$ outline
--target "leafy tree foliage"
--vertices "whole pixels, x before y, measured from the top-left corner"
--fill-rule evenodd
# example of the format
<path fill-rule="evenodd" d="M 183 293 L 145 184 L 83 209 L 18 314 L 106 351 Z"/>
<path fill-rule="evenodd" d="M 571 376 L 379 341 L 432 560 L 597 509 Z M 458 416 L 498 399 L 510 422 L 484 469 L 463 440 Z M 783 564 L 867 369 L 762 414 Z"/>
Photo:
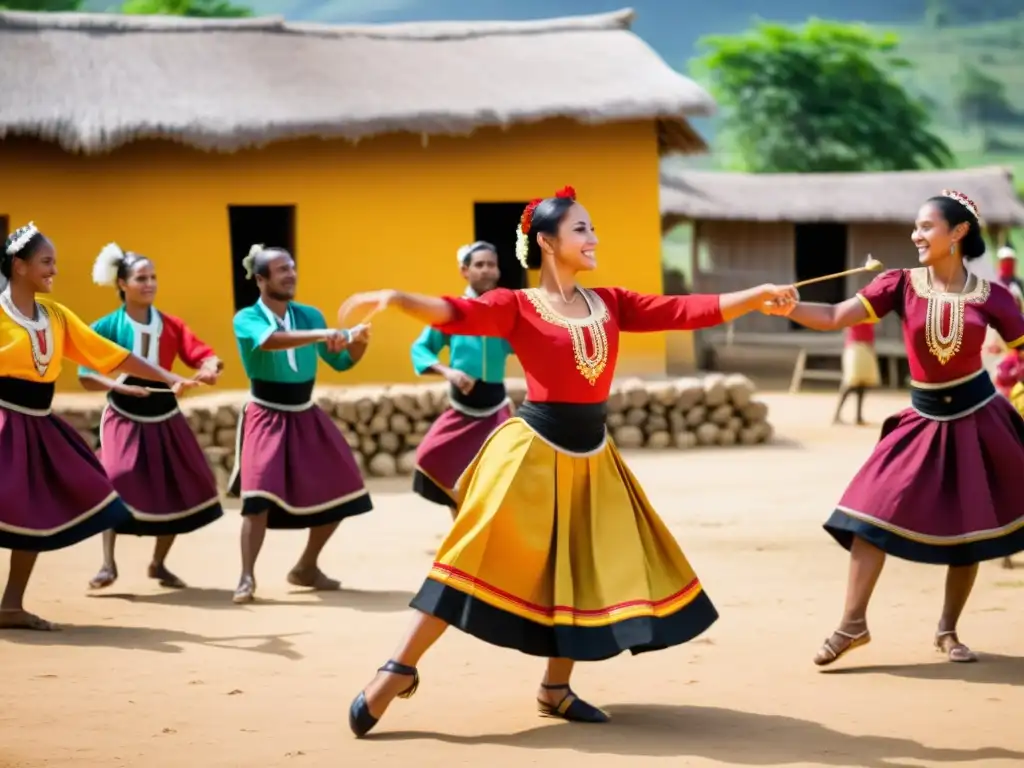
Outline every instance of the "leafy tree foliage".
<path fill-rule="evenodd" d="M 899 39 L 892 35 L 877 35 L 858 25 L 812 20 L 799 29 L 763 22 L 744 35 L 703 37 L 697 44 L 704 54 L 693 65 L 695 76 L 706 84 L 724 110 L 723 139 L 742 169 L 754 172 L 806 172 L 902 170 L 947 166 L 953 160 L 949 147 L 928 129 L 929 113 L 925 105 L 910 96 L 893 75 L 910 65 L 896 54 Z"/>
<path fill-rule="evenodd" d="M 228 0 L 126 0 L 121 9 L 122 13 L 133 15 L 164 15 L 211 18 L 237 18 L 253 16 L 252 11 L 247 7 L 233 4 Z"/>

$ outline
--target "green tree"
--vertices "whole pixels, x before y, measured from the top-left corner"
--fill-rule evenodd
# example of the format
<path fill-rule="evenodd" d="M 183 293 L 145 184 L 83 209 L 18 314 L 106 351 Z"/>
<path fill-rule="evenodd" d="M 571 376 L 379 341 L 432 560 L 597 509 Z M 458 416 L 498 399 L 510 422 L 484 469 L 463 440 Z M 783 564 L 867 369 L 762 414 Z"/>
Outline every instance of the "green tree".
<path fill-rule="evenodd" d="M 800 29 L 762 22 L 743 35 L 703 37 L 697 44 L 705 53 L 692 63 L 695 76 L 706 84 L 724 110 L 722 133 L 732 154 L 740 159 L 740 168 L 754 172 L 805 172 L 907 170 L 951 164 L 952 154 L 948 146 L 928 129 L 929 113 L 925 106 L 908 94 L 893 75 L 910 64 L 895 54 L 899 40 L 893 35 L 877 35 L 860 26 L 812 19 Z"/>
<path fill-rule="evenodd" d="M 80 9 L 82 0 L 0 0 L 0 10 L 5 10 L 39 12 L 61 12 L 76 11 Z"/>
<path fill-rule="evenodd" d="M 249 17 L 253 15 L 251 9 L 245 6 L 235 5 L 228 0 L 127 0 L 120 8 L 121 13 L 132 15 L 164 15 L 211 18 L 234 18 Z"/>

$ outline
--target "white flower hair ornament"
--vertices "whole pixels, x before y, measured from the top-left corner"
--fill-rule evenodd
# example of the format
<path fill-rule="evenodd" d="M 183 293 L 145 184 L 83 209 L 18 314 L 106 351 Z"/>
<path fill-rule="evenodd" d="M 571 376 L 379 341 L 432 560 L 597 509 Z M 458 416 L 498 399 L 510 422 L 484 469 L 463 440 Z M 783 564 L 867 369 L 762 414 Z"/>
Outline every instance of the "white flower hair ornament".
<path fill-rule="evenodd" d="M 118 270 L 125 258 L 125 252 L 115 243 L 109 243 L 99 253 L 94 263 L 92 271 L 93 283 L 102 286 L 114 286 L 117 282 Z"/>
<path fill-rule="evenodd" d="M 250 249 L 247 255 L 242 259 L 242 264 L 246 272 L 246 279 L 253 279 L 255 272 L 255 262 L 257 257 L 264 249 L 264 244 L 254 244 Z"/>
<path fill-rule="evenodd" d="M 532 221 L 534 213 L 538 205 L 543 202 L 545 198 L 538 198 L 531 201 L 525 208 L 516 232 L 515 256 L 524 269 L 528 269 L 529 236 L 532 229 Z M 565 186 L 553 195 L 554 198 L 563 198 L 576 201 L 576 190 L 570 186 Z"/>
<path fill-rule="evenodd" d="M 5 253 L 12 256 L 22 250 L 29 242 L 34 237 L 41 233 L 33 221 L 15 231 L 10 241 L 5 250 Z"/>

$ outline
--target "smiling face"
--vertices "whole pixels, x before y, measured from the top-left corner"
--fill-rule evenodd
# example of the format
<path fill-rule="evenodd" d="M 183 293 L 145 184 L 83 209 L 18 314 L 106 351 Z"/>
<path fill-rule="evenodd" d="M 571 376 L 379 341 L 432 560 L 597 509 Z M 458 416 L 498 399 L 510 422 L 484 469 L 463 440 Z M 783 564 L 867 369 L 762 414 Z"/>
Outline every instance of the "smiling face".
<path fill-rule="evenodd" d="M 295 297 L 297 286 L 297 275 L 295 262 L 289 254 L 283 251 L 266 252 L 271 257 L 266 265 L 266 274 L 257 274 L 257 282 L 262 294 L 274 300 L 281 301 L 291 301 Z"/>
<path fill-rule="evenodd" d="M 127 279 L 118 279 L 118 288 L 124 292 L 126 302 L 140 305 L 151 306 L 154 302 L 157 290 L 157 280 L 154 264 L 147 259 L 140 259 L 130 268 Z"/>
<path fill-rule="evenodd" d="M 542 249 L 553 254 L 559 262 L 574 271 L 590 271 L 596 268 L 596 251 L 598 240 L 588 212 L 580 203 L 573 203 L 559 224 L 557 236 L 553 238 L 539 234 Z"/>
<path fill-rule="evenodd" d="M 970 227 L 966 224 L 960 224 L 951 228 L 938 206 L 933 203 L 926 203 L 919 211 L 912 236 L 912 240 L 918 251 L 920 264 L 928 266 L 933 266 L 955 256 L 955 246 L 967 233 Z"/>
<path fill-rule="evenodd" d="M 12 280 L 28 284 L 35 293 L 51 293 L 53 286 L 53 279 L 57 274 L 57 260 L 55 246 L 43 236 L 41 242 L 34 247 L 28 258 L 21 258 L 16 255 L 11 261 L 11 272 Z"/>

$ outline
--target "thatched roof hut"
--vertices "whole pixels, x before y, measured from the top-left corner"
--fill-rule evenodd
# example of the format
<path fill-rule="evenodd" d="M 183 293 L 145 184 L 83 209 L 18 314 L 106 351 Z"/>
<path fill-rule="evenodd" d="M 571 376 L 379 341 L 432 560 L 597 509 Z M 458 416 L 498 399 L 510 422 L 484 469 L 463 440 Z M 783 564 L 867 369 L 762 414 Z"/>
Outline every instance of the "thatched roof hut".
<path fill-rule="evenodd" d="M 0 94 L 0 136 L 29 135 L 55 141 L 67 150 L 100 153 L 141 138 L 168 138 L 205 150 L 232 151 L 284 139 L 314 137 L 356 140 L 384 133 L 409 132 L 427 135 L 463 135 L 483 126 L 507 127 L 563 116 L 586 124 L 655 119 L 662 152 L 694 153 L 707 148 L 686 117 L 713 113 L 714 101 L 699 85 L 674 71 L 630 29 L 634 13 L 627 9 L 599 15 L 520 22 L 456 22 L 345 26 L 289 22 L 277 17 L 246 19 L 202 19 L 111 15 L 0 12 Z"/>
<path fill-rule="evenodd" d="M 751 174 L 685 170 L 662 172 L 660 199 L 663 233 L 684 223 L 693 228 L 686 253 L 671 268 L 680 271 L 693 292 L 725 291 L 764 281 L 781 283 L 807 279 L 860 266 L 869 254 L 893 268 L 917 266 L 917 253 L 911 242 L 912 223 L 922 202 L 948 188 L 963 192 L 977 203 L 992 241 L 1001 242 L 1012 227 L 1024 226 L 1024 206 L 1016 194 L 1012 172 L 999 166 L 968 169 L 877 173 Z M 802 291 L 807 300 L 838 302 L 863 286 L 871 275 L 861 275 L 811 285 Z M 753 314 L 735 323 L 740 331 L 759 332 L 798 330 L 777 319 Z M 899 324 L 890 317 L 880 328 L 881 335 L 899 339 Z"/>
<path fill-rule="evenodd" d="M 1016 195 L 1011 171 L 1001 166 L 970 169 L 871 173 L 753 174 L 698 171 L 662 172 L 661 209 L 666 230 L 683 220 L 706 220 L 803 223 L 818 222 L 856 223 L 861 222 L 908 224 L 923 201 L 946 188 L 959 190 L 976 201 L 987 226 L 1024 226 L 1024 205 Z"/>

